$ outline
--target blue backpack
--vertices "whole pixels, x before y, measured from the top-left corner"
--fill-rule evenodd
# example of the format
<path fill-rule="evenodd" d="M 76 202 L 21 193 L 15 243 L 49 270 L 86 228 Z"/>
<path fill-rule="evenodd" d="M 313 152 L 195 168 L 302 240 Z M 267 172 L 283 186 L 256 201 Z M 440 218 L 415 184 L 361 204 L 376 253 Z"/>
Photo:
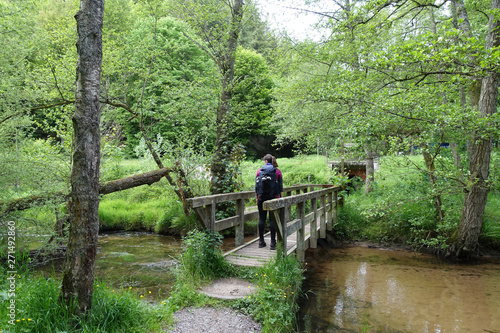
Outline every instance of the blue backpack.
<path fill-rule="evenodd" d="M 260 168 L 259 174 L 256 178 L 255 182 L 255 186 L 256 192 L 259 198 L 265 200 L 274 199 L 276 192 L 276 169 L 272 164 L 267 164 Z"/>

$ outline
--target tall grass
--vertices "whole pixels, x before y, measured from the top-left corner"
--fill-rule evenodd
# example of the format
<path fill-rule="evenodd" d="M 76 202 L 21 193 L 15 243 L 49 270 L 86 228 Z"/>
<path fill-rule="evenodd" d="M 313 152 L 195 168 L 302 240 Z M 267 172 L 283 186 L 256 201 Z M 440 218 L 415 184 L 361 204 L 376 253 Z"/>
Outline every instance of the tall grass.
<path fill-rule="evenodd" d="M 74 307 L 59 303 L 60 281 L 52 278 L 45 279 L 28 274 L 16 276 L 16 314 L 13 324 L 8 322 L 10 319 L 7 315 L 7 307 L 3 306 L 0 309 L 0 328 L 2 332 L 33 332 L 37 333 L 56 332 L 87 332 L 91 333 L 102 332 L 144 332 L 161 331 L 160 322 L 164 315 L 161 308 L 150 306 L 138 300 L 136 295 L 125 291 L 114 291 L 101 283 L 95 282 L 92 308 L 89 314 L 85 316 L 77 316 L 73 314 Z M 5 299 L 6 295 L 0 294 Z M 4 277 L 1 281 L 7 281 Z"/>
<path fill-rule="evenodd" d="M 297 323 L 297 313 L 299 309 L 297 301 L 302 292 L 303 270 L 302 266 L 294 255 L 283 256 L 281 251 L 274 259 L 267 263 L 264 267 L 255 269 L 254 283 L 258 286 L 255 294 L 239 300 L 235 302 L 234 307 L 240 311 L 251 316 L 262 325 L 262 332 L 277 333 L 281 332 L 286 333 L 296 331 Z"/>
<path fill-rule="evenodd" d="M 101 200 L 99 210 L 99 217 L 101 230 L 142 230 L 154 232 L 162 234 L 186 232 L 194 228 L 196 224 L 195 216 L 185 217 L 182 204 L 178 199 L 176 195 L 169 186 L 164 181 L 148 186 L 144 186 L 114 193 L 106 196 Z"/>
<path fill-rule="evenodd" d="M 184 278 L 193 283 L 197 283 L 213 279 L 230 275 L 234 268 L 224 259 L 221 247 L 222 243 L 222 236 L 217 233 L 212 233 L 205 231 L 194 230 L 189 232 L 187 236 L 183 239 L 183 250 L 179 259 Z"/>

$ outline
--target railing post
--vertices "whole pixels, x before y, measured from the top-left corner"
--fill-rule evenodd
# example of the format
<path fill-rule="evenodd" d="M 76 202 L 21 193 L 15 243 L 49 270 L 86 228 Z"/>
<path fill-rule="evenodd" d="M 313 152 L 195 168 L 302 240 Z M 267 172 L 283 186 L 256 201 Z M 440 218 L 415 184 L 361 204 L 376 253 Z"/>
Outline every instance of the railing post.
<path fill-rule="evenodd" d="M 300 222 L 300 226 L 298 230 L 297 231 L 297 259 L 302 262 L 305 260 L 305 250 L 304 246 L 305 240 L 304 241 L 305 235 L 305 227 L 304 223 L 305 217 L 305 204 L 304 202 L 300 202 L 298 203 L 297 204 L 297 217 L 299 218 Z"/>
<path fill-rule="evenodd" d="M 216 211 L 216 203 L 214 198 L 213 200 L 212 198 L 211 203 L 209 206 L 210 211 L 209 226 L 208 225 L 209 230 L 211 233 L 215 232 Z"/>
<path fill-rule="evenodd" d="M 237 199 L 236 202 L 236 213 L 238 216 L 238 223 L 235 227 L 235 246 L 237 247 L 244 244 L 244 220 L 245 200 L 243 199 Z"/>
<path fill-rule="evenodd" d="M 332 221 L 331 228 L 328 230 L 332 231 L 333 230 L 333 226 L 337 224 L 338 220 L 338 201 L 339 203 L 338 196 L 338 192 L 336 189 L 333 193 L 333 200 L 332 217 Z"/>
<path fill-rule="evenodd" d="M 327 216 L 326 226 L 328 231 L 332 231 L 333 230 L 332 219 L 334 206 L 333 208 L 333 201 L 332 197 L 333 191 L 332 192 L 328 192 L 327 197 L 327 202 L 329 207 L 328 211 Z"/>
<path fill-rule="evenodd" d="M 326 220 L 327 216 L 326 201 L 326 195 L 322 195 L 320 198 L 321 211 L 320 220 L 320 238 L 326 238 Z"/>
<path fill-rule="evenodd" d="M 272 212 L 274 215 L 275 213 L 275 220 L 277 231 L 277 242 L 280 243 L 280 241 L 283 245 L 284 254 L 286 255 L 287 253 L 287 228 L 286 230 L 287 224 L 287 207 L 284 207 Z"/>
<path fill-rule="evenodd" d="M 310 247 L 313 248 L 317 248 L 317 237 L 318 239 L 317 230 L 317 198 L 312 198 L 311 201 L 311 211 L 313 214 L 313 221 L 311 222 L 310 231 Z"/>

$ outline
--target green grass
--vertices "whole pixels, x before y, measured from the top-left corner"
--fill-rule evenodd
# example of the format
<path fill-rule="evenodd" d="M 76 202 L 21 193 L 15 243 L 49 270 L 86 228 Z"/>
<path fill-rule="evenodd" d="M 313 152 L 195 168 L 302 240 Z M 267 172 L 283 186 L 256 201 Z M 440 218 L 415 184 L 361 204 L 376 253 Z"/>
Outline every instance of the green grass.
<path fill-rule="evenodd" d="M 4 305 L 12 299 L 15 299 L 17 313 L 11 319 L 8 315 L 8 309 L 5 305 L 0 308 L 0 328 L 2 332 L 32 332 L 36 333 L 57 332 L 84 332 L 93 333 L 100 332 L 104 333 L 115 332 L 160 332 L 163 319 L 167 314 L 161 306 L 152 306 L 138 300 L 137 296 L 126 291 L 115 291 L 101 283 L 95 283 L 94 290 L 92 308 L 88 315 L 80 317 L 73 314 L 74 307 L 59 303 L 60 283 L 57 279 L 36 277 L 27 273 L 16 277 L 16 297 L 11 299 L 7 294 L 0 294 Z M 6 281 L 7 274 L 3 270 L 2 281 Z M 2 285 L 5 291 L 7 286 Z"/>
<path fill-rule="evenodd" d="M 283 174 L 283 186 L 291 186 L 297 184 L 332 184 L 333 173 L 326 163 L 325 157 L 321 156 L 318 158 L 315 156 L 299 156 L 301 157 L 289 158 L 282 158 L 278 159 L 279 168 Z M 244 161 L 241 166 L 241 171 L 246 190 L 254 190 L 255 176 L 257 171 L 263 164 L 262 160 L 258 160 L 256 161 Z"/>
<path fill-rule="evenodd" d="M 298 298 L 302 293 L 303 268 L 294 255 L 284 257 L 279 251 L 277 258 L 267 263 L 264 267 L 255 269 L 255 273 L 254 282 L 257 286 L 257 293 L 235 302 L 234 308 L 242 312 L 251 316 L 262 325 L 262 332 L 276 333 L 281 332 L 285 333 L 296 331 L 296 315 L 299 309 L 297 302 Z"/>

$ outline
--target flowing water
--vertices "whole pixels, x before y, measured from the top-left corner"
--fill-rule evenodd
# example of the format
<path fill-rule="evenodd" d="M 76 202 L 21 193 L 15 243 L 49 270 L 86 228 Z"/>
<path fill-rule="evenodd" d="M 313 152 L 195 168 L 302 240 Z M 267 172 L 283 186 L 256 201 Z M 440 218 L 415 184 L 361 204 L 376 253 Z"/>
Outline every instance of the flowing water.
<path fill-rule="evenodd" d="M 152 301 L 163 298 L 167 296 L 174 282 L 174 277 L 171 269 L 176 263 L 176 259 L 181 251 L 181 239 L 173 237 L 141 232 L 119 232 L 115 233 L 104 233 L 99 236 L 95 272 L 97 279 L 115 288 L 121 288 L 131 290 Z M 37 267 L 37 272 L 60 274 L 62 267 L 62 261 Z"/>
<path fill-rule="evenodd" d="M 465 264 L 452 264 L 441 261 L 434 256 L 398 250 L 389 250 L 347 245 L 337 249 L 320 249 L 308 250 L 306 256 L 307 268 L 304 289 L 309 290 L 308 297 L 302 300 L 300 315 L 300 332 L 403 332 L 408 333 L 419 332 L 493 332 L 500 333 L 500 259 L 484 258 Z"/>

